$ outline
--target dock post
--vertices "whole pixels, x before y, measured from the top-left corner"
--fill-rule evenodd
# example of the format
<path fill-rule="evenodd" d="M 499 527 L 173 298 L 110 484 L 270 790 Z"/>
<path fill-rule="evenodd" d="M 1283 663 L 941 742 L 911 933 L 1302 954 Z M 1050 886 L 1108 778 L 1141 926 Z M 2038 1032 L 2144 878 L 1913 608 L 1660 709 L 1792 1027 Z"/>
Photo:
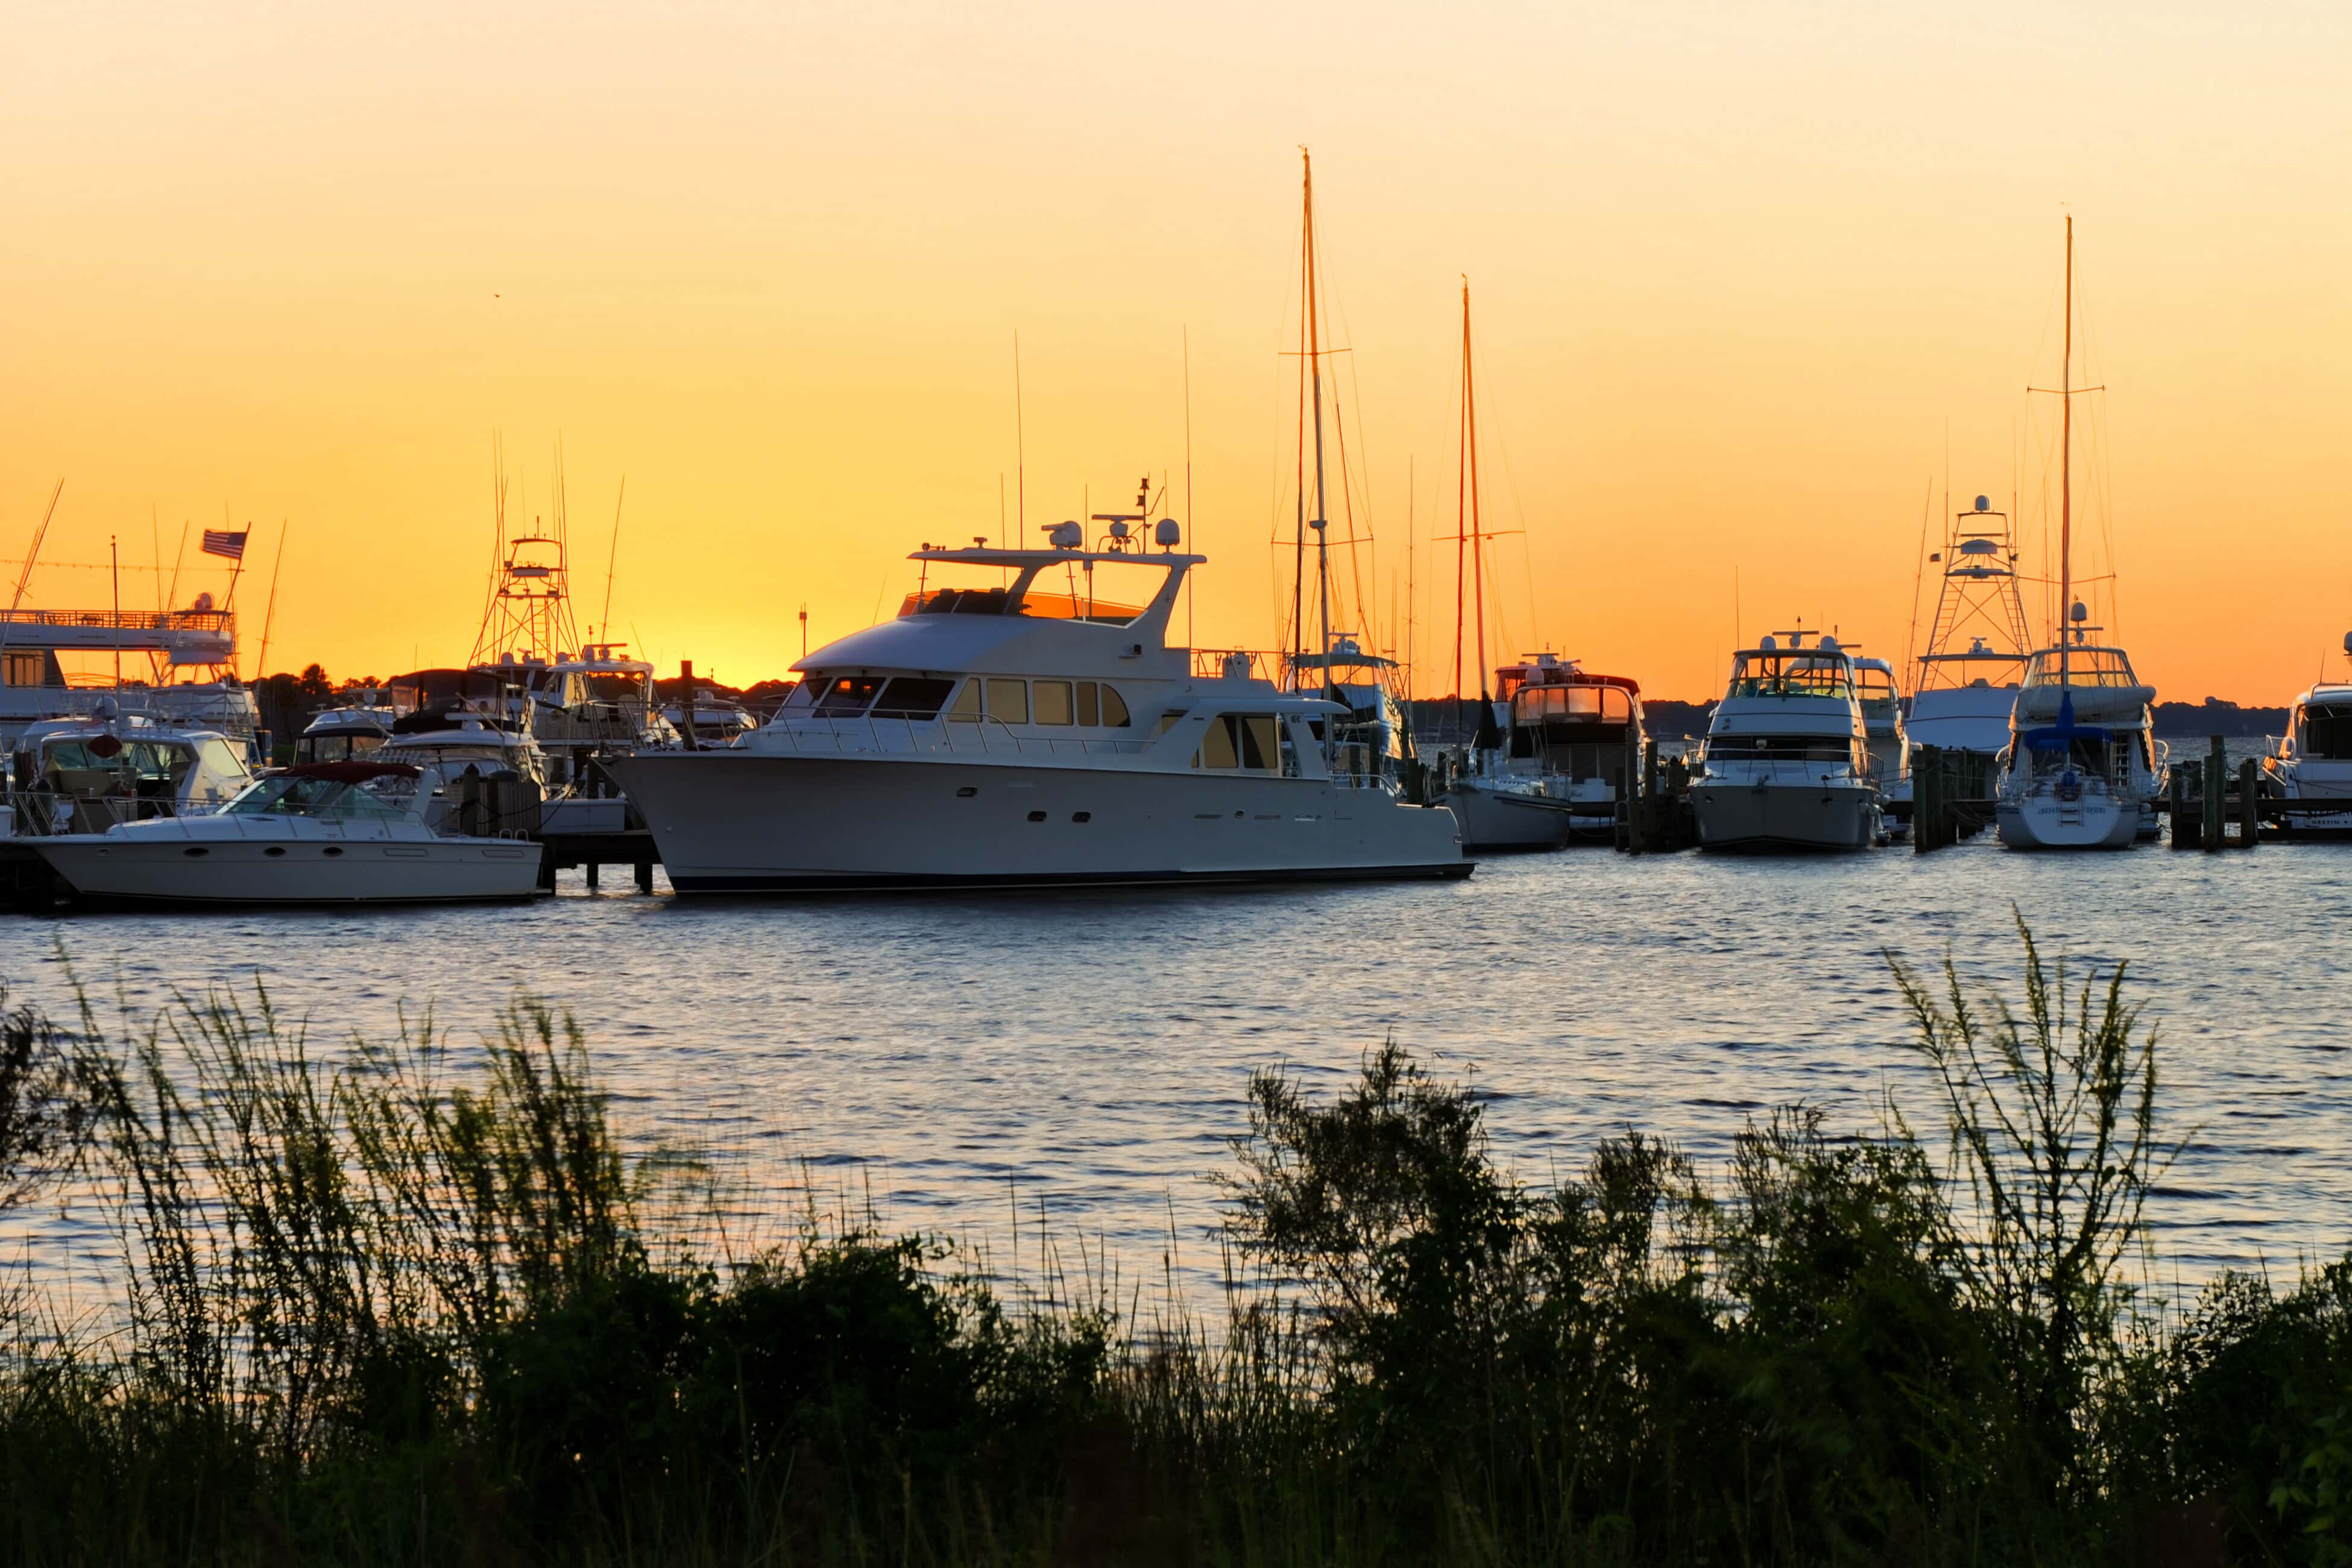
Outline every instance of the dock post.
<path fill-rule="evenodd" d="M 654 892 L 653 875 L 654 862 L 648 860 L 636 862 L 634 868 L 635 883 L 638 893 L 649 894 Z"/>
<path fill-rule="evenodd" d="M 2226 789 L 2227 778 L 2224 737 L 2214 736 L 2210 737 L 2209 754 L 2203 768 L 2203 797 L 2202 847 L 2207 852 L 2215 852 L 2223 847 L 2224 825 L 2226 821 Z"/>
<path fill-rule="evenodd" d="M 2259 821 L 2258 763 L 2250 757 L 2242 760 L 2239 769 L 2239 789 L 2240 835 L 2237 847 L 2248 850 L 2254 848 L 2258 841 Z"/>
<path fill-rule="evenodd" d="M 599 890 L 599 879 L 600 864 L 594 858 L 589 858 L 583 862 L 583 866 L 586 891 L 593 895 Z"/>
<path fill-rule="evenodd" d="M 2187 770 L 2193 765 L 2184 761 L 2171 767 L 2168 772 L 2170 847 L 2178 852 L 2191 848 L 2190 824 L 2188 810 Z"/>
<path fill-rule="evenodd" d="M 1936 834 L 1941 820 L 1940 802 L 1940 771 L 1937 747 L 1923 744 L 1912 747 L 1911 763 L 1913 795 L 1911 816 L 1911 835 L 1915 854 L 1925 854 L 1937 847 Z"/>

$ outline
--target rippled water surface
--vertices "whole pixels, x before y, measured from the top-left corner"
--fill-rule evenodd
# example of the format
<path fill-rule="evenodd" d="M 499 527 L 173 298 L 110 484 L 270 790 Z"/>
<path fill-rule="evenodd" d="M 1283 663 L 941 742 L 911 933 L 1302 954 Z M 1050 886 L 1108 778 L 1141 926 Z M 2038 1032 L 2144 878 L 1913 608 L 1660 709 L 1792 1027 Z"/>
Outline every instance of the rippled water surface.
<path fill-rule="evenodd" d="M 1928 967 L 1951 953 L 1967 975 L 2013 993 L 2021 961 L 2011 904 L 2072 967 L 2130 960 L 2128 995 L 2160 1024 L 2164 1111 L 2190 1141 L 2156 1207 L 2167 1264 L 2191 1281 L 2225 1262 L 2282 1264 L 2352 1240 L 2352 1099 L 2342 1007 L 2352 846 L 2264 845 L 2254 852 L 2027 856 L 1984 839 L 1926 857 L 1899 849 L 1831 860 L 1629 857 L 1601 850 L 1488 861 L 1459 884 L 717 903 L 581 889 L 524 907 L 324 915 L 14 918 L 0 926 L 0 969 L 24 998 L 67 1001 L 56 944 L 110 1004 L 117 983 L 134 1009 L 258 972 L 318 1035 L 390 1031 L 398 1003 L 429 1003 L 462 1044 L 521 987 L 578 1013 L 635 1139 L 704 1145 L 750 1156 L 759 1170 L 808 1169 L 873 1199 L 895 1227 L 998 1235 L 1015 1193 L 1024 1215 L 1154 1274 L 1173 1226 L 1181 1267 L 1207 1279 L 1220 1170 L 1251 1069 L 1283 1063 L 1330 1089 L 1388 1032 L 1496 1095 L 1489 1113 L 1502 1155 L 1532 1176 L 1580 1165 L 1597 1136 L 1630 1125 L 1669 1135 L 1712 1161 L 1751 1112 L 1801 1098 L 1823 1104 L 1836 1125 L 1873 1125 L 1882 1092 L 1938 1125 L 1881 950 Z M 43 1210 L 9 1221 L 19 1257 L 98 1251 L 87 1221 Z"/>

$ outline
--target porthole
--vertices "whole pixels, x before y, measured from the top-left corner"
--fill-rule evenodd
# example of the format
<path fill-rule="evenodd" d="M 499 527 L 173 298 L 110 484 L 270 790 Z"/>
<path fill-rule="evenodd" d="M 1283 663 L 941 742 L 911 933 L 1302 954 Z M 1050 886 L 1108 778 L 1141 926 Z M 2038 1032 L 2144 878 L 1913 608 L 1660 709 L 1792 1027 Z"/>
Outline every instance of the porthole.
<path fill-rule="evenodd" d="M 1073 813 L 1071 821 L 1075 823 L 1085 823 L 1090 821 L 1091 812 L 1082 810 Z"/>
<path fill-rule="evenodd" d="M 340 847 L 334 846 L 329 846 L 322 850 L 323 855 L 330 858 L 338 857 L 343 853 L 343 850 Z"/>
<path fill-rule="evenodd" d="M 968 799 L 975 797 L 978 792 L 977 788 L 972 786 L 965 786 L 958 789 L 955 795 L 960 799 Z"/>
<path fill-rule="evenodd" d="M 208 854 L 208 849 L 202 847 L 190 847 L 184 850 L 184 855 L 193 858 L 205 856 Z"/>
<path fill-rule="evenodd" d="M 278 858 L 283 856 L 287 851 L 281 846 L 271 846 L 264 850 L 265 856 L 270 858 Z"/>
<path fill-rule="evenodd" d="M 1029 811 L 1027 820 L 1033 823 L 1045 821 L 1048 813 L 1041 810 Z"/>

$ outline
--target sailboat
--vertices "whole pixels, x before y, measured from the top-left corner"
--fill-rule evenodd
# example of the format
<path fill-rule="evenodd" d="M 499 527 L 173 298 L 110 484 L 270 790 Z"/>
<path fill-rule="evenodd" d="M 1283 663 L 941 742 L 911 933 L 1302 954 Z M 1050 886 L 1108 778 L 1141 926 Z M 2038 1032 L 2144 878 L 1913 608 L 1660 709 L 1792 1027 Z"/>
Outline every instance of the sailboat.
<path fill-rule="evenodd" d="M 2065 329 L 2062 371 L 2062 460 L 2061 604 L 2066 608 L 2053 644 L 2031 654 L 2012 712 L 2011 736 L 1997 795 L 1997 826 L 2001 842 L 2017 849 L 2125 848 L 2155 830 L 2158 765 L 2152 735 L 2153 688 L 2140 682 L 2122 647 L 2092 642 L 2087 606 L 2073 598 L 2071 489 L 2072 398 L 2087 390 L 2072 386 L 2074 243 L 2071 214 L 2066 220 Z"/>

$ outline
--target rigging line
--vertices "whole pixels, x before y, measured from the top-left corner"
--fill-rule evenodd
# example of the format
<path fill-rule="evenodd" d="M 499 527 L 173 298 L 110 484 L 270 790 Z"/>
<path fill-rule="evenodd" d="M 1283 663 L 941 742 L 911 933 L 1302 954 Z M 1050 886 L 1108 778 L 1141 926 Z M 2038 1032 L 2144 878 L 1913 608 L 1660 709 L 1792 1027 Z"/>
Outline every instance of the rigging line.
<path fill-rule="evenodd" d="M 1529 612 L 1528 636 L 1532 640 L 1538 637 L 1537 623 L 1538 616 L 1533 583 L 1532 559 L 1523 500 L 1511 463 L 1507 436 L 1499 428 L 1490 428 L 1490 436 L 1500 447 L 1506 466 L 1507 483 L 1510 492 L 1515 516 L 1521 526 L 1523 561 L 1526 570 L 1525 580 Z M 1498 575 L 1496 580 L 1497 637 L 1507 642 L 1507 627 L 1502 623 L 1502 607 L 1505 600 Z"/>
<path fill-rule="evenodd" d="M 1919 667 L 1916 661 L 1917 613 L 1926 562 L 1929 521 L 1934 497 L 1934 484 L 1932 477 L 1927 483 L 1924 501 L 1919 549 L 1915 562 L 1915 584 L 1905 657 L 1905 676 L 1916 696 L 1918 685 L 1915 673 Z M 1948 505 L 1948 479 L 1947 479 L 1947 500 Z"/>
<path fill-rule="evenodd" d="M 280 540 L 274 558 L 270 587 L 266 605 L 263 632 L 255 670 L 256 680 L 266 676 L 267 653 L 274 622 L 275 596 L 279 579 L 288 530 L 286 519 L 281 518 Z"/>
<path fill-rule="evenodd" d="M 1191 553 L 1193 510 L 1193 478 L 1192 427 L 1189 383 L 1189 324 L 1182 327 L 1183 403 L 1185 450 L 1185 471 L 1184 514 L 1181 547 L 1185 553 Z M 1192 587 L 1188 571 L 1186 585 L 1186 642 L 1188 648 L 1193 644 L 1193 606 Z"/>
<path fill-rule="evenodd" d="M 604 630 L 605 635 L 609 640 L 609 624 L 610 604 L 617 558 L 617 549 L 623 504 L 625 494 L 625 474 L 623 474 L 616 497 L 615 511 L 608 553 L 608 568 L 606 587 L 598 625 Z"/>
<path fill-rule="evenodd" d="M 1017 328 L 1013 334 L 1013 365 L 1015 375 L 1016 448 L 1016 528 L 1014 544 L 1025 537 L 1025 428 L 1023 400 L 1019 340 Z"/>

